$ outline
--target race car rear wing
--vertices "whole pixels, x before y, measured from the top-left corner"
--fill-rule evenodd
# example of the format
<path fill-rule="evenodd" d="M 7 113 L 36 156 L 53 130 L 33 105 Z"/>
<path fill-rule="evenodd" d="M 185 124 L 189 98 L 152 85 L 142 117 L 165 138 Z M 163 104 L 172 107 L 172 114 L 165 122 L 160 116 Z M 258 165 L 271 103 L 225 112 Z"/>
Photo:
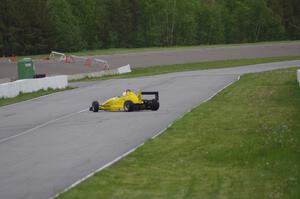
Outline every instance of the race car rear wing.
<path fill-rule="evenodd" d="M 141 92 L 142 95 L 155 95 L 155 100 L 159 101 L 159 92 L 155 91 L 153 92 Z"/>

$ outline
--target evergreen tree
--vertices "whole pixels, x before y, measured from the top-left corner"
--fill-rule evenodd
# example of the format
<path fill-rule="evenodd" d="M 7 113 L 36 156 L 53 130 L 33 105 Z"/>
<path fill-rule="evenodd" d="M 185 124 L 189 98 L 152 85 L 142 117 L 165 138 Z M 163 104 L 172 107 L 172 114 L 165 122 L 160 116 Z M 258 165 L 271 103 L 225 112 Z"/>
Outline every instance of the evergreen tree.
<path fill-rule="evenodd" d="M 48 0 L 49 15 L 50 23 L 54 31 L 54 39 L 55 44 L 53 46 L 54 50 L 63 51 L 76 51 L 84 48 L 84 43 L 81 37 L 79 23 L 76 19 L 72 12 L 72 8 L 70 4 L 69 4 L 67 0 Z"/>
<path fill-rule="evenodd" d="M 208 44 L 253 42 L 273 40 L 292 39 L 300 39 L 300 7 L 299 0 L 193 0 L 186 1 L 182 0 L 63 0 L 1 0 L 0 7 L 0 55 L 7 55 L 16 54 L 20 55 L 46 53 L 52 50 L 63 51 L 75 51 L 79 50 L 103 48 L 164 46 Z"/>

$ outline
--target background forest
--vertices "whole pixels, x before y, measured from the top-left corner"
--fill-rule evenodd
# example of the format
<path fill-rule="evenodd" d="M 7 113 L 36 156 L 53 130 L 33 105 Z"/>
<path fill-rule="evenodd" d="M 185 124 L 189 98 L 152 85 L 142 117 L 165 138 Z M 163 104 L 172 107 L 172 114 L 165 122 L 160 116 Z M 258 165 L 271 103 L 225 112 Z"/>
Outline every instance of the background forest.
<path fill-rule="evenodd" d="M 0 0 L 0 56 L 15 54 L 19 55 L 48 53 L 50 50 L 65 51 L 63 52 L 105 48 L 125 48 L 140 47 L 163 46 L 238 43 L 280 40 L 293 40 L 300 39 L 300 5 L 299 0 Z"/>

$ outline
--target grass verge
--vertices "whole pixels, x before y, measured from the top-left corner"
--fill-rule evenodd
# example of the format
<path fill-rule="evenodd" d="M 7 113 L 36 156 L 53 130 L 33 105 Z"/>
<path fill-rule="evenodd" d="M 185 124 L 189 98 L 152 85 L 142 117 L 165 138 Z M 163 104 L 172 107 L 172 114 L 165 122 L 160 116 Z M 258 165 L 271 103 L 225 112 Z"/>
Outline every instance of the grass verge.
<path fill-rule="evenodd" d="M 104 198 L 124 199 L 147 198 L 270 198 L 300 198 L 300 113 L 300 88 L 295 76 L 295 69 L 289 69 L 242 76 L 240 81 L 224 90 L 211 100 L 198 107 L 173 124 L 166 132 L 154 140 L 150 140 L 143 146 L 119 162 L 90 178 L 74 188 L 58 197 L 60 199 L 74 199 L 85 198 L 89 199 Z"/>
<path fill-rule="evenodd" d="M 195 63 L 184 64 L 180 64 L 164 66 L 157 66 L 133 69 L 131 73 L 120 75 L 115 75 L 107 76 L 92 78 L 86 78 L 78 80 L 71 81 L 71 82 L 86 81 L 94 81 L 110 79 L 119 78 L 128 78 L 144 76 L 148 76 L 168 73 L 188 71 L 198 70 L 211 69 L 225 68 L 232 67 L 236 67 L 240 66 L 258 64 L 275 62 L 293 60 L 300 60 L 300 56 L 285 56 L 283 57 L 275 57 L 255 59 L 247 59 L 229 60 L 215 61 Z"/>
<path fill-rule="evenodd" d="M 40 90 L 36 92 L 30 93 L 21 93 L 17 96 L 13 98 L 0 98 L 0 107 L 24 101 L 28 100 L 42 96 L 47 95 L 58 92 L 62 92 L 62 91 L 74 89 L 74 87 L 68 87 L 65 89 L 54 89 Z"/>

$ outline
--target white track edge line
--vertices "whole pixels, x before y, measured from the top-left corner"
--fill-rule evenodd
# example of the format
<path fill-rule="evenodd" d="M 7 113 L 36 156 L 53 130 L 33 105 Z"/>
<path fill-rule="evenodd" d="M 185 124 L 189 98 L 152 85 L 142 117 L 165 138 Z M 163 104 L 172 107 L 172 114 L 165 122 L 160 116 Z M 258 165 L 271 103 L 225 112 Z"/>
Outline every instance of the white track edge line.
<path fill-rule="evenodd" d="M 54 199 L 60 195 L 68 191 L 78 185 L 82 182 L 93 176 L 97 173 L 112 165 L 122 159 L 128 155 L 133 152 L 140 147 L 144 145 L 144 141 L 143 143 L 138 145 L 132 149 L 125 153 L 120 156 L 119 156 L 110 162 L 109 162 L 93 172 L 84 177 L 72 184 L 68 187 L 62 191 L 58 193 L 52 197 L 50 197 L 50 199 Z"/>
<path fill-rule="evenodd" d="M 93 176 L 97 173 L 103 170 L 117 162 L 133 152 L 146 143 L 144 142 L 140 144 L 119 156 L 110 162 L 109 162 L 93 172 L 82 178 L 78 180 L 66 188 L 62 191 L 49 198 L 50 199 L 54 199 L 78 185 L 82 182 Z M 216 92 L 210 97 L 202 102 L 201 104 L 206 102 L 213 98 L 215 96 L 220 92 L 222 91 L 236 82 L 240 80 L 240 76 L 242 75 L 238 75 L 238 78 L 234 81 L 231 82 L 225 86 L 221 89 Z M 155 135 L 151 137 L 151 139 L 155 139 L 156 138 L 163 133 L 170 127 L 173 125 L 176 120 L 172 122 L 167 126 L 167 127 L 162 130 L 161 130 Z M 191 112 L 193 108 L 187 112 L 180 116 L 179 119 L 183 117 L 186 113 Z"/>
<path fill-rule="evenodd" d="M 190 112 L 196 107 L 200 105 L 196 105 L 195 107 L 190 109 L 182 115 L 178 117 L 175 121 L 171 122 L 167 127 L 160 131 L 155 135 L 152 137 L 151 138 L 151 139 L 155 139 L 156 138 L 163 133 L 170 127 L 178 120 L 184 117 L 184 115 L 185 115 Z M 210 97 L 202 102 L 200 103 L 202 104 L 210 100 L 214 97 L 219 93 L 236 82 L 240 80 L 240 76 L 239 74 L 237 80 L 234 81 L 230 83 L 221 89 L 219 90 Z"/>
<path fill-rule="evenodd" d="M 24 103 L 33 101 L 41 99 L 52 96 L 56 94 L 61 93 L 65 91 L 68 91 L 73 90 L 78 88 L 73 88 L 75 89 L 69 89 L 56 92 L 44 95 L 37 97 L 22 101 L 11 104 L 5 105 L 0 107 L 0 110 L 9 107 L 16 105 L 22 104 Z M 9 99 L 11 98 L 6 98 Z"/>
<path fill-rule="evenodd" d="M 79 114 L 88 110 L 89 109 L 86 109 L 73 113 L 57 118 L 49 121 L 40 125 L 36 126 L 33 128 L 27 130 L 21 133 L 11 136 L 8 137 L 3 139 L 0 139 L 0 143 L 3 143 L 13 139 L 24 135 L 34 131 L 38 129 L 42 128 L 50 124 L 54 123 L 59 120 L 65 119 L 73 116 L 77 114 Z"/>

